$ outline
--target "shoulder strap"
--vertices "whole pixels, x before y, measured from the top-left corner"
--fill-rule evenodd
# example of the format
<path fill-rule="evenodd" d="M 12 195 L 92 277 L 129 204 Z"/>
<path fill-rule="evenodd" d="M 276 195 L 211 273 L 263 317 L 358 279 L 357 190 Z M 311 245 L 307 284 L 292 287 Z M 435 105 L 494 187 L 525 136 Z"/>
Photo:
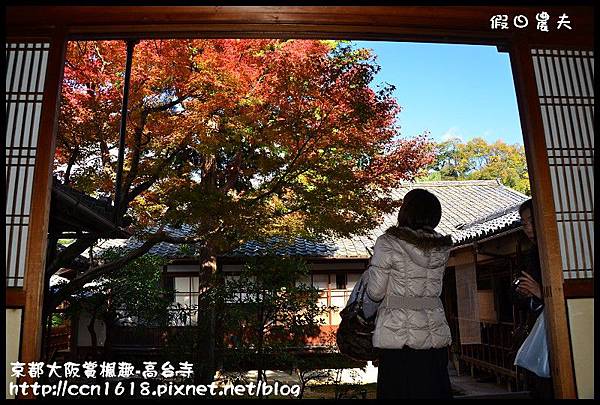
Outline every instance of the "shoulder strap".
<path fill-rule="evenodd" d="M 359 297 L 358 304 L 360 309 L 362 309 L 364 301 L 364 296 L 366 292 L 368 283 L 364 283 L 364 288 L 363 285 L 363 281 L 362 276 L 360 282 L 359 287 L 360 295 Z M 360 291 L 361 290 L 362 288 L 362 291 Z"/>

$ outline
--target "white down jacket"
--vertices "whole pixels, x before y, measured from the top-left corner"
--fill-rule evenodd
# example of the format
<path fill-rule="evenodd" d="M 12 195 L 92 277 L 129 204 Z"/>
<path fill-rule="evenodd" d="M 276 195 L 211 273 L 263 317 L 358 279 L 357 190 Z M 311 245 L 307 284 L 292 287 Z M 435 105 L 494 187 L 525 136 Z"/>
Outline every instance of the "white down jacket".
<path fill-rule="evenodd" d="M 374 348 L 398 349 L 406 346 L 416 349 L 441 348 L 451 344 L 451 334 L 439 296 L 442 290 L 442 281 L 445 268 L 449 256 L 450 248 L 448 239 L 437 233 L 433 233 L 401 227 L 395 227 L 395 232 L 386 232 L 377 239 L 368 270 L 367 293 L 372 300 L 381 301 L 378 311 L 373 339 Z M 431 305 L 422 306 L 423 300 Z M 406 305 L 406 301 L 410 303 L 417 305 Z"/>

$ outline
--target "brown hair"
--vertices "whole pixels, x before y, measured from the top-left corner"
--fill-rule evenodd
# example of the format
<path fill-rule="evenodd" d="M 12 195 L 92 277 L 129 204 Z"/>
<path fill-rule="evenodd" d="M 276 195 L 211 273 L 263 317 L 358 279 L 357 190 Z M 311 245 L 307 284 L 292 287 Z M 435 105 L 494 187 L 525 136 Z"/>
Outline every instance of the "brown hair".
<path fill-rule="evenodd" d="M 398 227 L 408 227 L 414 230 L 428 228 L 434 229 L 439 223 L 441 219 L 441 205 L 437 197 L 429 191 L 422 189 L 413 189 L 404 196 L 402 205 L 398 214 Z"/>

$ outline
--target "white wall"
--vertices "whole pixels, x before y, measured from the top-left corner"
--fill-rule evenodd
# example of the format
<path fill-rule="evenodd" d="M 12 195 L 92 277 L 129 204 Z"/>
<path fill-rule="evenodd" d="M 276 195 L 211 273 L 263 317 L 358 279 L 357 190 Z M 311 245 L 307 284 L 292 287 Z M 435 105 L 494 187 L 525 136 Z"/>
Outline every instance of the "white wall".
<path fill-rule="evenodd" d="M 14 396 L 9 395 L 9 386 L 10 382 L 16 382 L 16 377 L 11 377 L 12 372 L 10 363 L 18 361 L 21 330 L 21 325 L 22 309 L 6 309 L 6 361 L 5 365 L 6 373 L 6 385 L 5 398 L 9 399 L 14 399 Z"/>
<path fill-rule="evenodd" d="M 594 298 L 579 298 L 577 299 L 568 299 L 567 304 L 571 342 L 577 391 L 579 399 L 590 399 L 594 398 Z"/>

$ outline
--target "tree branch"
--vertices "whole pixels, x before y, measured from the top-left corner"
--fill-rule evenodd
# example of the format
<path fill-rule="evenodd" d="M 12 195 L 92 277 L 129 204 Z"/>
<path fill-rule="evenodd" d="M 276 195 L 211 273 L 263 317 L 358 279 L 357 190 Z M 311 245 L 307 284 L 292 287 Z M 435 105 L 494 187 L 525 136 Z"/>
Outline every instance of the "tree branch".
<path fill-rule="evenodd" d="M 123 213 L 125 208 L 125 198 L 137 174 L 140 160 L 141 160 L 141 140 L 143 131 L 147 121 L 148 113 L 144 111 L 141 115 L 139 124 L 134 131 L 133 142 L 131 149 L 130 168 L 121 186 L 121 201 L 115 202 L 115 204 Z"/>
<path fill-rule="evenodd" d="M 180 147 L 162 161 L 153 172 L 149 179 L 135 186 L 131 191 L 127 193 L 124 201 L 126 205 L 134 199 L 140 194 L 144 191 L 150 188 L 159 178 L 161 173 L 173 160 L 182 149 L 183 147 L 181 144 Z"/>
<path fill-rule="evenodd" d="M 172 237 L 168 235 L 161 229 L 158 233 L 152 235 L 138 248 L 134 249 L 124 256 L 105 264 L 90 269 L 84 273 L 78 276 L 58 291 L 51 297 L 50 302 L 51 309 L 56 308 L 62 301 L 66 299 L 72 294 L 76 292 L 89 282 L 100 277 L 105 274 L 109 273 L 118 269 L 148 252 L 156 244 L 164 241 L 174 243 L 197 243 L 203 241 L 203 239 L 191 238 L 182 238 Z"/>
<path fill-rule="evenodd" d="M 134 143 L 131 148 L 132 152 L 130 163 L 130 169 L 122 184 L 121 193 L 122 196 L 121 201 L 115 203 L 123 214 L 125 213 L 128 202 L 132 201 L 135 196 L 139 195 L 144 189 L 138 188 L 133 198 L 129 198 L 130 193 L 129 191 L 133 182 L 137 176 L 142 152 L 142 138 L 144 129 L 149 115 L 155 112 L 160 112 L 165 111 L 184 101 L 192 95 L 185 95 L 163 105 L 155 107 L 147 107 L 142 109 L 139 123 L 134 133 Z M 155 177 L 157 178 L 146 186 L 149 187 L 157 180 L 158 176 Z"/>
<path fill-rule="evenodd" d="M 234 160 L 233 166 L 230 170 L 229 177 L 224 186 L 222 190 L 226 193 L 234 187 L 239 177 L 242 161 L 242 156 L 241 152 L 237 152 L 233 160 Z"/>
<path fill-rule="evenodd" d="M 292 160 L 283 174 L 276 182 L 271 188 L 262 194 L 252 199 L 252 204 L 255 204 L 259 201 L 276 192 L 277 190 L 286 179 L 286 178 L 292 171 L 291 169 L 296 162 L 306 150 L 311 140 L 318 141 L 321 136 L 315 135 L 310 135 L 311 133 L 318 134 L 322 128 L 323 123 L 325 118 L 332 112 L 332 110 L 326 111 L 328 112 L 323 112 L 323 116 L 319 121 L 318 127 L 311 131 L 309 131 L 309 135 L 301 146 L 300 146 L 296 155 Z M 301 174 L 307 170 L 304 170 L 300 172 Z"/>
<path fill-rule="evenodd" d="M 49 299 L 50 310 L 54 309 L 64 300 L 81 288 L 87 283 L 104 275 L 120 268 L 148 252 L 156 243 L 165 242 L 176 244 L 193 244 L 202 243 L 204 248 L 206 248 L 206 241 L 214 234 L 222 230 L 222 222 L 216 228 L 206 233 L 204 237 L 200 238 L 188 237 L 175 237 L 167 234 L 164 230 L 164 225 L 160 227 L 156 233 L 149 236 L 147 240 L 138 248 L 134 249 L 124 256 L 109 263 L 92 268 L 78 276 L 57 292 Z M 205 252 L 200 256 L 207 257 L 209 253 Z"/>
<path fill-rule="evenodd" d="M 143 113 L 150 114 L 156 112 L 162 112 L 167 110 L 183 102 L 192 96 L 193 95 L 185 95 L 160 106 L 144 108 L 142 112 Z"/>
<path fill-rule="evenodd" d="M 298 150 L 296 154 L 282 175 L 278 178 L 270 189 L 255 197 L 250 200 L 254 204 L 277 191 L 278 188 L 282 185 L 286 178 L 292 171 L 291 169 L 304 152 L 305 149 L 310 141 L 313 137 L 309 136 L 306 140 L 301 146 Z"/>
<path fill-rule="evenodd" d="M 46 267 L 45 274 L 47 278 L 51 277 L 54 274 L 62 267 L 67 264 L 68 264 L 74 259 L 95 243 L 99 238 L 85 238 L 83 239 L 78 239 L 67 247 L 55 257 L 55 259 Z"/>
<path fill-rule="evenodd" d="M 67 185 L 70 183 L 70 176 L 72 168 L 72 167 L 75 163 L 76 162 L 80 152 L 80 150 L 79 146 L 75 146 L 75 147 L 69 159 L 67 167 L 65 171 L 64 180 L 64 184 Z"/>
<path fill-rule="evenodd" d="M 99 140 L 99 145 L 101 156 L 102 165 L 105 171 L 113 169 L 110 166 L 110 152 L 107 144 L 105 140 Z"/>

